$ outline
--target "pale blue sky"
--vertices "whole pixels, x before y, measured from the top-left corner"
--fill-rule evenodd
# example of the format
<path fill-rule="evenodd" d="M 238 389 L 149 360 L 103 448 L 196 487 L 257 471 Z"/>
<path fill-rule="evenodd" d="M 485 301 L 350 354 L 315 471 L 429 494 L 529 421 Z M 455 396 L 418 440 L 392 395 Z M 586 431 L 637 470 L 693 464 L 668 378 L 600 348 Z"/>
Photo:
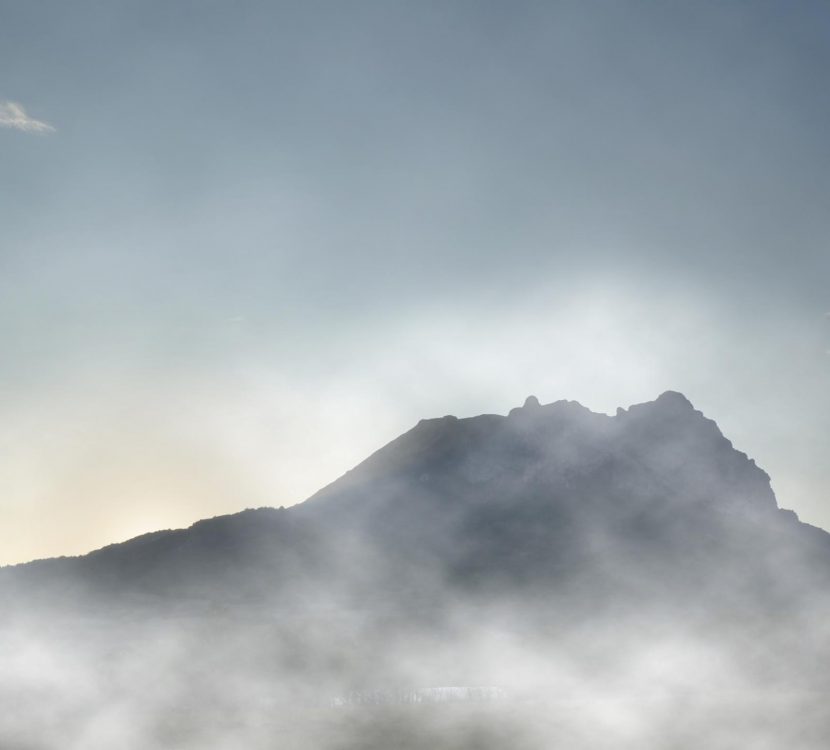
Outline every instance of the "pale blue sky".
<path fill-rule="evenodd" d="M 506 411 L 533 391 L 544 401 L 572 397 L 605 412 L 669 389 L 682 390 L 771 474 L 781 503 L 830 528 L 830 472 L 827 467 L 830 359 L 830 206 L 830 8 L 819 2 L 126 2 L 0 1 L 0 446 L 0 562 L 88 549 L 118 538 L 252 505 L 295 503 L 425 415 Z M 20 111 L 53 131 L 13 122 Z"/>

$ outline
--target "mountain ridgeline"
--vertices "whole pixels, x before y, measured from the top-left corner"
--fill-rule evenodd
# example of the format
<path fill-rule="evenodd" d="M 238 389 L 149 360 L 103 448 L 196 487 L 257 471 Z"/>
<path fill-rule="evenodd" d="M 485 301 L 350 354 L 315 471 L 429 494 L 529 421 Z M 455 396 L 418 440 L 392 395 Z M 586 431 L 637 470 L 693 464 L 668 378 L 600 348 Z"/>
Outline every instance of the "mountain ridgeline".
<path fill-rule="evenodd" d="M 441 595 L 503 594 L 517 597 L 529 586 L 550 597 L 596 591 L 590 605 L 654 595 L 664 604 L 691 594 L 757 594 L 759 607 L 774 597 L 794 595 L 806 575 L 822 578 L 830 571 L 830 535 L 799 522 L 794 513 L 779 509 L 767 474 L 740 452 L 681 394 L 668 391 L 652 402 L 618 410 L 615 416 L 594 413 L 575 402 L 561 401 L 541 406 L 533 396 L 509 414 L 424 420 L 302 504 L 286 509 L 259 509 L 201 521 L 186 530 L 156 532 L 79 557 L 41 561 L 3 571 L 23 588 L 17 593 L 71 599 L 98 594 L 163 606 L 166 600 L 217 605 L 281 601 L 287 590 L 301 587 L 338 600 L 350 594 L 399 596 L 404 608 L 415 598 L 435 603 Z"/>
<path fill-rule="evenodd" d="M 604 416 L 569 400 L 542 405 L 533 397 L 507 415 L 426 419 L 304 502 L 289 508 L 262 508 L 197 522 L 188 529 L 156 532 L 79 557 L 44 560 L 0 570 L 3 627 L 26 642 L 60 651 L 68 637 L 90 683 L 116 693 L 143 717 L 135 746 L 208 746 L 204 729 L 220 716 L 261 733 L 247 736 L 248 747 L 271 747 L 270 734 L 282 706 L 349 705 L 348 695 L 379 696 L 535 695 L 566 692 L 589 720 L 567 725 L 571 747 L 604 747 L 597 736 L 583 733 L 595 718 L 596 692 L 616 684 L 619 695 L 674 691 L 682 675 L 683 697 L 720 685 L 729 696 L 752 694 L 761 686 L 824 694 L 830 558 L 830 536 L 778 507 L 767 475 L 681 394 L 668 391 L 655 400 Z M 521 710 L 521 720 L 500 715 L 490 734 L 473 742 L 470 728 L 427 737 L 400 715 L 389 725 L 334 730 L 321 739 L 318 715 L 281 747 L 432 747 L 503 746 L 506 725 L 514 747 L 549 747 L 551 727 Z M 169 686 L 160 707 L 136 693 L 134 665 L 150 655 L 155 679 Z M 65 706 L 66 724 L 85 748 L 97 746 L 82 730 L 92 709 L 82 701 Z M 639 703 L 643 731 L 667 717 L 644 713 Z M 0 689 L 19 696 L 20 681 L 8 676 Z M 672 724 L 671 747 L 688 746 Z M 818 717 L 808 728 L 820 737 L 826 728 Z M 19 725 L 0 721 L 0 737 Z M 609 729 L 608 747 L 625 738 Z M 245 685 L 244 702 L 228 685 Z M 776 733 L 776 739 L 788 743 L 796 735 Z"/>

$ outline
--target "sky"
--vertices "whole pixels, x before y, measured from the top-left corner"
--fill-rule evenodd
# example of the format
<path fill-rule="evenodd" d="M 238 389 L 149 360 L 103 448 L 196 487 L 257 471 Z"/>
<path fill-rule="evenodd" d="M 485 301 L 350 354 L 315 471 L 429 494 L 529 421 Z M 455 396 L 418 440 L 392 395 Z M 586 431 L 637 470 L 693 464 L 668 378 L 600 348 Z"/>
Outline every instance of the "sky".
<path fill-rule="evenodd" d="M 822 2 L 471 2 L 341 2 L 0 0 L 0 564 L 86 551 L 143 533 L 249 507 L 298 503 L 424 417 L 506 412 L 533 393 L 544 403 L 568 398 L 605 413 L 679 389 L 770 474 L 780 505 L 797 510 L 802 520 L 830 529 L 830 168 L 830 8 Z"/>

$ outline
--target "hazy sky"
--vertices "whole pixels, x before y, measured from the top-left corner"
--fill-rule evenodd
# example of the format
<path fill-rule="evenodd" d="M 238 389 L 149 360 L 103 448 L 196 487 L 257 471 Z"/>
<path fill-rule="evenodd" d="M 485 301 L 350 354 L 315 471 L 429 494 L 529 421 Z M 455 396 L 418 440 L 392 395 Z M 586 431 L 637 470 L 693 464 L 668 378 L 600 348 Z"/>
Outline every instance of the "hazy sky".
<path fill-rule="evenodd" d="M 544 402 L 568 397 L 603 412 L 680 389 L 770 474 L 781 504 L 830 529 L 830 137 L 830 7 L 822 2 L 282 2 L 0 0 L 0 563 L 84 551 L 137 534 L 251 506 L 292 505 L 425 416 L 505 412 L 533 392 Z"/>

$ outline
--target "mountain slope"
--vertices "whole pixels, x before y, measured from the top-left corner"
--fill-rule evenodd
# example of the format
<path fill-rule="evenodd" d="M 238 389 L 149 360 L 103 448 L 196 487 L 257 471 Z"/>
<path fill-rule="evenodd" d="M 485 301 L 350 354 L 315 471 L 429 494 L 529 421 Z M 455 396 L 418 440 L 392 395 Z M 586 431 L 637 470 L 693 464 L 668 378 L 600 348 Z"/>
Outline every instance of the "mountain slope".
<path fill-rule="evenodd" d="M 742 591 L 767 586 L 758 596 L 772 598 L 824 581 L 830 570 L 830 535 L 798 522 L 793 512 L 779 510 L 767 476 L 679 393 L 667 392 L 655 400 L 606 417 L 567 400 L 543 406 L 532 398 L 505 417 L 493 415 L 425 420 L 302 504 L 288 509 L 261 509 L 199 522 L 186 530 L 154 533 L 77 558 L 43 561 L 3 571 L 28 595 L 98 595 L 220 604 L 279 600 L 288 591 L 312 587 L 333 598 L 370 590 L 433 597 L 450 592 L 537 586 L 562 589 L 592 587 L 597 597 L 655 595 L 664 599 L 699 591 L 726 595 L 739 577 Z"/>
<path fill-rule="evenodd" d="M 16 708 L 0 715 L 0 746 L 18 748 L 250 748 L 259 749 L 495 748 L 712 747 L 825 747 L 830 631 L 830 536 L 778 508 L 768 477 L 680 394 L 671 392 L 610 416 L 593 413 L 573 401 L 541 405 L 532 397 L 510 414 L 424 420 L 302 504 L 286 509 L 263 508 L 197 522 L 190 529 L 156 532 L 79 557 L 46 560 L 0 570 L 0 703 Z M 434 707 L 415 705 L 429 696 L 511 696 L 496 705 Z"/>

